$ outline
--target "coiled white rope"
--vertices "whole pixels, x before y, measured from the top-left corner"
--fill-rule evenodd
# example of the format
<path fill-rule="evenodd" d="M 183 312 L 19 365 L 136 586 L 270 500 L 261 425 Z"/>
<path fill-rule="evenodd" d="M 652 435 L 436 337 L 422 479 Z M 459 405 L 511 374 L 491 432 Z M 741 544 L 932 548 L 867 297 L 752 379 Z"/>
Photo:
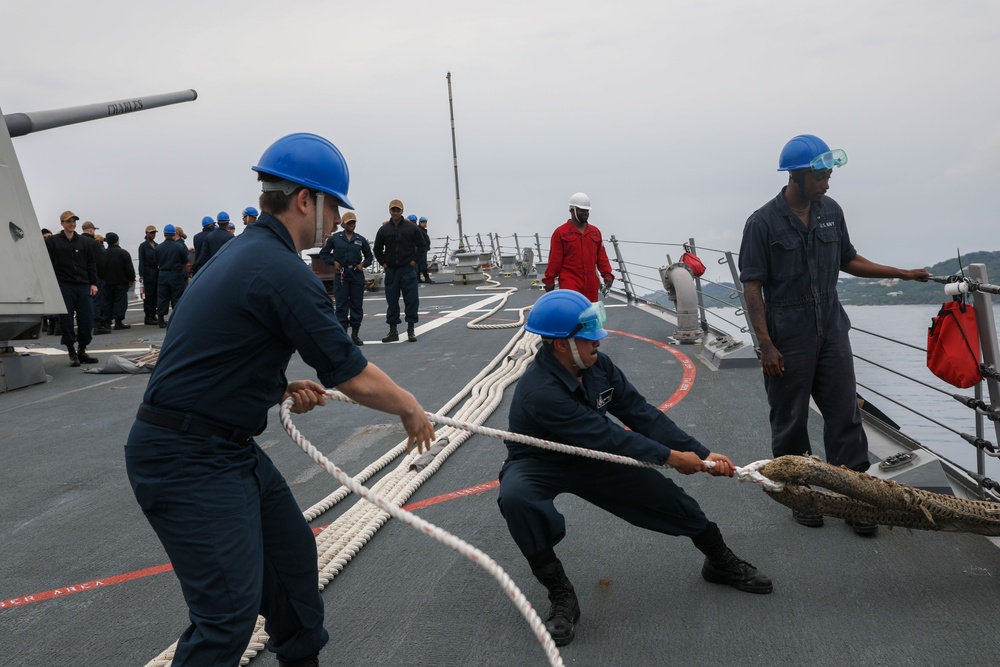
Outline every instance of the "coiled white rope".
<path fill-rule="evenodd" d="M 504 388 L 518 379 L 534 356 L 527 351 L 534 351 L 538 338 L 521 330 L 508 344 L 505 349 L 439 411 L 448 412 L 470 391 L 472 396 L 458 413 L 467 419 L 479 422 L 486 420 L 502 399 Z M 370 536 L 388 519 L 387 515 L 368 503 L 359 503 L 346 511 L 317 538 L 320 549 L 320 584 L 323 588 L 360 549 Z M 471 434 L 446 427 L 438 431 L 438 442 L 446 441 L 450 443 L 439 451 L 430 463 L 417 473 L 411 471 L 413 457 L 407 457 L 394 472 L 390 473 L 373 487 L 373 491 L 388 497 L 401 506 L 417 488 L 442 466 L 444 462 Z M 361 539 L 345 544 L 335 558 L 323 552 L 324 543 L 332 543 L 331 551 L 340 546 L 346 538 L 363 531 L 366 535 Z M 345 486 L 330 496 L 344 497 L 351 492 Z M 405 440 L 389 453 L 405 451 Z M 501 361 L 500 367 L 490 373 L 490 368 Z M 520 342 L 519 348 L 511 351 Z"/>
<path fill-rule="evenodd" d="M 480 324 L 478 323 L 490 317 L 500 310 L 507 302 L 512 294 L 518 291 L 516 287 L 503 287 L 500 282 L 495 280 L 488 274 L 484 272 L 483 274 L 486 281 L 491 284 L 478 286 L 474 289 L 478 291 L 491 291 L 504 290 L 503 299 L 490 311 L 475 318 L 466 324 L 467 328 L 472 329 L 496 329 L 517 328 L 522 326 L 526 321 L 525 312 L 532 307 L 529 306 L 518 309 L 519 315 L 519 319 L 515 322 L 500 324 Z"/>

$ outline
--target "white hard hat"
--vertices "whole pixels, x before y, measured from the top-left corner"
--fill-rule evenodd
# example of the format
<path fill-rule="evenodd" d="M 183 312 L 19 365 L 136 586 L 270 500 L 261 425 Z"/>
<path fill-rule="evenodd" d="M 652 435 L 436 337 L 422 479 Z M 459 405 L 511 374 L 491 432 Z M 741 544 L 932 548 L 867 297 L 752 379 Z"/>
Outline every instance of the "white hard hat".
<path fill-rule="evenodd" d="M 569 206 L 584 210 L 591 210 L 591 203 L 589 198 L 585 193 L 579 192 L 573 195 L 572 195 L 569 201 Z"/>

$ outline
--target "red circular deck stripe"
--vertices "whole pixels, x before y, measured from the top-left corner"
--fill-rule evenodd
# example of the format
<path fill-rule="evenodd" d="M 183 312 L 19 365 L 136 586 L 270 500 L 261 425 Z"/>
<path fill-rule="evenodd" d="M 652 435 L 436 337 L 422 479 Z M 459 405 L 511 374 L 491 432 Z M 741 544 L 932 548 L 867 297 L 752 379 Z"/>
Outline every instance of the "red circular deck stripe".
<path fill-rule="evenodd" d="M 613 333 L 651 344 L 671 353 L 682 364 L 683 372 L 680 384 L 673 394 L 665 401 L 657 407 L 665 412 L 680 402 L 691 391 L 696 375 L 696 368 L 691 359 L 671 345 L 631 333 L 608 329 L 609 333 Z"/>

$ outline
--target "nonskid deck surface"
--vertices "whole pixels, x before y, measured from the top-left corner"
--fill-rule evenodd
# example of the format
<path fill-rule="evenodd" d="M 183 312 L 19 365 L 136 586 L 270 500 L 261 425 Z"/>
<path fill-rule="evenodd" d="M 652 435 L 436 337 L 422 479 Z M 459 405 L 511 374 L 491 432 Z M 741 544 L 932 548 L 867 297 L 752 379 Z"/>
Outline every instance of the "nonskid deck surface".
<path fill-rule="evenodd" d="M 794 525 L 788 511 L 751 486 L 703 475 L 684 477 L 668 472 L 703 505 L 736 552 L 773 577 L 775 590 L 770 596 L 747 595 L 700 579 L 701 556 L 687 540 L 641 531 L 571 496 L 556 501 L 567 518 L 567 537 L 556 549 L 578 591 L 583 613 L 574 642 L 561 650 L 566 665 L 991 665 L 996 648 L 983 623 L 995 610 L 997 550 L 983 537 L 882 530 L 876 539 L 861 539 L 835 519 L 819 530 Z M 14 665 L 95 664 L 141 666 L 171 644 L 186 625 L 186 610 L 162 549 L 135 502 L 125 476 L 122 449 L 148 376 L 90 375 L 69 367 L 65 355 L 54 353 L 45 360 L 53 381 L 0 396 L 2 535 L 0 543 L 0 663 Z M 419 665 L 546 665 L 544 654 L 519 613 L 491 577 L 463 557 L 397 521 L 389 521 L 331 583 L 323 594 L 331 641 L 321 655 L 321 664 Z M 680 400 L 668 414 L 707 445 L 742 464 L 768 456 L 767 412 L 759 370 L 712 371 L 696 360 L 697 346 L 671 346 L 669 323 L 611 299 L 604 347 L 653 404 Z M 365 345 L 364 354 L 417 396 L 427 410 L 437 411 L 495 356 L 516 330 L 470 331 L 464 325 L 476 312 L 455 313 L 493 298 L 490 292 L 439 284 L 423 286 L 417 344 Z M 419 515 L 483 549 L 508 572 L 542 614 L 547 607 L 545 595 L 511 540 L 496 505 L 495 481 L 506 451 L 500 441 L 476 435 L 463 445 L 409 500 Z M 403 439 L 398 420 L 366 409 L 337 403 L 294 419 L 304 434 L 346 471 L 354 474 Z M 268 428 L 258 439 L 288 480 L 304 509 L 339 486 L 300 451 L 279 426 L 274 409 Z M 141 348 L 164 335 L 158 327 L 137 327 L 96 338 L 90 349 L 104 362 L 103 349 Z M 368 298 L 362 337 L 374 342 L 386 332 L 381 293 Z M 501 279 L 519 290 L 492 322 L 516 319 L 513 309 L 533 302 L 541 293 L 524 280 Z M 314 527 L 329 524 L 357 499 L 351 497 L 316 519 Z M 505 429 L 509 397 L 485 425 Z M 293 358 L 288 378 L 315 377 L 298 358 Z M 34 348 L 58 348 L 56 337 L 43 337 Z M 264 652 L 250 664 L 271 666 L 275 658 Z M 813 442 L 821 441 L 818 420 L 813 420 Z M 132 309 L 127 321 L 142 321 L 141 310 Z"/>

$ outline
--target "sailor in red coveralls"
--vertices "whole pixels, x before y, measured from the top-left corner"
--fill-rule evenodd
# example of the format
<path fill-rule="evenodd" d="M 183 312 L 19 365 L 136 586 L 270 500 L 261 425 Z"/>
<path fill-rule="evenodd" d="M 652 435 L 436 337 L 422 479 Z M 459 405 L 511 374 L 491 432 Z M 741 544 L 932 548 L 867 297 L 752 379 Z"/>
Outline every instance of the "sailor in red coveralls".
<path fill-rule="evenodd" d="M 598 301 L 599 273 L 606 288 L 610 288 L 614 280 L 600 230 L 588 223 L 591 206 L 589 197 L 583 193 L 576 193 L 569 200 L 571 218 L 555 230 L 551 240 L 548 266 L 542 282 L 546 291 L 554 290 L 556 277 L 561 289 L 570 289 L 585 295 L 591 303 Z"/>

